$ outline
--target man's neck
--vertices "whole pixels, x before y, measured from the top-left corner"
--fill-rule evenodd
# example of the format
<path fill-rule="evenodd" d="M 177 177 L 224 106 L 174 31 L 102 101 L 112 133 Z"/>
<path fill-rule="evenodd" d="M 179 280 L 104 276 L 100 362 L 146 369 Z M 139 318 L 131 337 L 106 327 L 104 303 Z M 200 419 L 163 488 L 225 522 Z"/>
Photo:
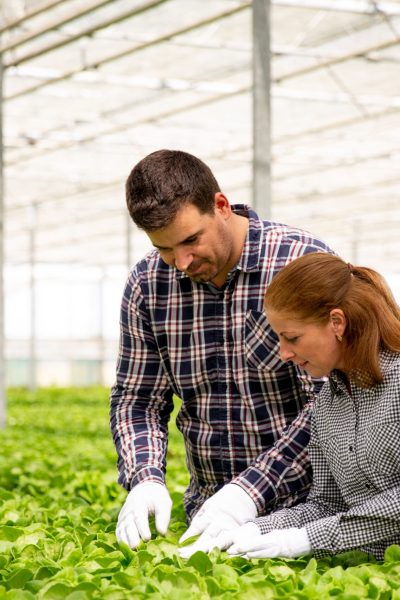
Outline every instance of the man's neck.
<path fill-rule="evenodd" d="M 242 253 L 247 235 L 249 224 L 249 219 L 244 216 L 233 213 L 231 214 L 234 240 L 234 246 L 231 258 L 228 262 L 226 268 L 211 282 L 218 287 L 222 287 L 226 281 L 229 273 L 238 262 Z"/>

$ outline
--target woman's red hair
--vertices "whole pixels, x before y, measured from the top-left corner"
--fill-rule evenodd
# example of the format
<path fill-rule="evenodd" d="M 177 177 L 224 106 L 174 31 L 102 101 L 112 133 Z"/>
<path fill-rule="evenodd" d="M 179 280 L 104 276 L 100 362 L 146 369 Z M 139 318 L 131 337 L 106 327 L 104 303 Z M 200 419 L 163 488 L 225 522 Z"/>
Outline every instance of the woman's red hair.
<path fill-rule="evenodd" d="M 338 308 L 342 309 L 347 321 L 343 342 L 345 372 L 360 385 L 366 388 L 380 382 L 383 378 L 379 363 L 379 353 L 382 347 L 400 353 L 400 309 L 383 277 L 373 269 L 359 266 L 353 266 L 336 256 L 325 253 L 309 253 L 295 260 L 283 268 L 273 279 L 267 290 L 265 298 L 265 307 L 278 311 L 292 318 L 320 324 L 328 323 L 331 309 Z"/>

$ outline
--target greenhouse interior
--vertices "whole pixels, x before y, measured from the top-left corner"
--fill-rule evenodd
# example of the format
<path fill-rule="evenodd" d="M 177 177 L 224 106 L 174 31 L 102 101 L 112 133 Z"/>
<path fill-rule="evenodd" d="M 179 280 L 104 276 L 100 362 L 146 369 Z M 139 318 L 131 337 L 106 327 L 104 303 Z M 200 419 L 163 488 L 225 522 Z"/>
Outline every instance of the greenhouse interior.
<path fill-rule="evenodd" d="M 119 331 L 119 304 L 127 272 L 150 247 L 146 235 L 135 227 L 125 208 L 124 185 L 131 168 L 144 156 L 160 148 L 183 149 L 209 164 L 231 203 L 247 203 L 272 220 L 291 224 L 317 234 L 349 261 L 382 270 L 398 294 L 400 241 L 399 163 L 400 55 L 400 2 L 378 2 L 367 0 L 274 0 L 267 15 L 263 8 L 268 3 L 260 1 L 260 14 L 254 18 L 251 1 L 231 0 L 111 0 L 3 0 L 1 7 L 2 28 L 2 145 L 4 240 L 4 332 L 5 382 L 11 386 L 113 384 Z M 257 58 L 270 55 L 269 67 L 257 68 Z"/>
<path fill-rule="evenodd" d="M 124 545 L 115 535 L 117 519 L 127 493 L 117 482 L 116 454 L 109 428 L 109 394 L 115 382 L 119 343 L 121 299 L 129 272 L 153 247 L 148 235 L 129 218 L 124 189 L 131 169 L 147 155 L 159 149 L 182 150 L 198 157 L 210 167 L 230 204 L 247 204 L 263 219 L 299 228 L 320 239 L 351 265 L 369 266 L 382 274 L 400 303 L 400 0 L 0 0 L 0 207 L 1 213 L 0 286 L 0 600 L 85 599 L 261 600 L 400 599 L 400 544 L 388 547 L 383 562 L 357 551 L 321 558 L 302 557 L 252 560 L 243 552 L 234 558 L 218 550 L 196 552 L 187 560 L 176 550 L 187 525 L 182 503 L 191 465 L 175 422 L 169 422 L 167 483 L 173 503 L 171 525 L 165 537 L 153 529 L 151 541 Z M 398 532 L 398 511 L 388 522 Z M 180 400 L 175 394 L 173 418 L 178 413 Z M 399 506 L 398 486 L 393 496 L 394 507 Z M 398 422 L 389 424 L 398 432 Z"/>

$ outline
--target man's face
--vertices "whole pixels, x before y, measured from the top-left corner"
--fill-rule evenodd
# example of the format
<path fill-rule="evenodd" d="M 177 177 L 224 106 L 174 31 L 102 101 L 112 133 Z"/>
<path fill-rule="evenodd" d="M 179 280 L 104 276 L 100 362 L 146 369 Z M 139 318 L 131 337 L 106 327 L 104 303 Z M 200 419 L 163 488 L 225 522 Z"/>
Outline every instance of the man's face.
<path fill-rule="evenodd" d="M 228 202 L 222 194 L 216 194 L 214 214 L 202 214 L 193 204 L 188 203 L 181 208 L 172 222 L 167 227 L 146 233 L 153 244 L 159 251 L 161 257 L 165 263 L 182 271 L 195 281 L 204 282 L 212 281 L 218 285 L 223 285 L 230 268 L 234 265 L 230 264 L 234 245 L 233 234 L 229 224 L 231 210 Z"/>

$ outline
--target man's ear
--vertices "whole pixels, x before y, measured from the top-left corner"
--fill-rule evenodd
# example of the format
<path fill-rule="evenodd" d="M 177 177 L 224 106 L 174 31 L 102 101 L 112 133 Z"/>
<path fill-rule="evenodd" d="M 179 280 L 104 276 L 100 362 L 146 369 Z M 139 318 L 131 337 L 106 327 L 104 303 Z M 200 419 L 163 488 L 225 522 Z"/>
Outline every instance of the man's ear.
<path fill-rule="evenodd" d="M 330 310 L 330 322 L 332 326 L 335 335 L 342 337 L 346 329 L 347 324 L 347 320 L 342 309 L 338 308 Z"/>
<path fill-rule="evenodd" d="M 215 208 L 216 212 L 218 212 L 224 216 L 226 217 L 230 216 L 231 212 L 232 212 L 231 207 L 229 201 L 225 195 L 221 192 L 217 192 L 214 197 Z"/>

